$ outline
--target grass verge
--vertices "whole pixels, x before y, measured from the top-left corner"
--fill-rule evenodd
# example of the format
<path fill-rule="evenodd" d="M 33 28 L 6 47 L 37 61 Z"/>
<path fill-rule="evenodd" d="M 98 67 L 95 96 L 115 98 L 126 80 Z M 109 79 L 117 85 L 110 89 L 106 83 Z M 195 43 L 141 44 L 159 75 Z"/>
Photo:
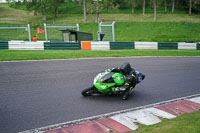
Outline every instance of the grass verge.
<path fill-rule="evenodd" d="M 139 130 L 133 133 L 199 133 L 200 131 L 199 124 L 200 126 L 200 111 L 199 111 L 191 114 L 185 114 L 181 116 L 174 119 L 169 120 L 165 119 L 161 123 L 149 126 L 142 126 L 142 127 L 138 129 Z"/>
<path fill-rule="evenodd" d="M 62 59 L 81 58 L 87 58 L 106 57 L 122 57 L 141 56 L 200 56 L 200 51 L 196 50 L 121 50 L 101 51 L 94 51 L 68 50 L 52 50 L 36 51 L 12 50 L 1 50 L 0 53 L 0 61 L 4 61 L 21 60 L 35 60 L 54 59 Z"/>

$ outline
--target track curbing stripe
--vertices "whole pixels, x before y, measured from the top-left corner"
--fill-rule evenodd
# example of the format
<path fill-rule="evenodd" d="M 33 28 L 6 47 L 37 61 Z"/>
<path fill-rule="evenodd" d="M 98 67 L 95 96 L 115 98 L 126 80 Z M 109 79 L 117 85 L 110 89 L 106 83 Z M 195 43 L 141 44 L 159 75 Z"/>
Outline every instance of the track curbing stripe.
<path fill-rule="evenodd" d="M 194 94 L 196 95 L 192 95 L 178 98 L 170 100 L 165 101 L 152 104 L 142 106 L 134 108 L 127 109 L 119 111 L 109 113 L 95 116 L 90 117 L 76 120 L 66 122 L 53 125 L 48 126 L 35 129 L 19 132 L 22 133 L 42 133 L 46 131 L 54 130 L 60 128 L 67 127 L 72 125 L 79 124 L 89 121 L 96 120 L 103 118 L 111 117 L 115 115 L 119 115 L 120 114 L 129 112 L 138 110 L 143 109 L 154 107 L 161 105 L 162 105 L 178 101 L 187 99 L 191 99 L 195 97 L 200 97 L 200 94 Z"/>
<path fill-rule="evenodd" d="M 200 104 L 200 97 L 198 97 L 189 99 L 188 100 L 193 102 L 198 103 Z"/>

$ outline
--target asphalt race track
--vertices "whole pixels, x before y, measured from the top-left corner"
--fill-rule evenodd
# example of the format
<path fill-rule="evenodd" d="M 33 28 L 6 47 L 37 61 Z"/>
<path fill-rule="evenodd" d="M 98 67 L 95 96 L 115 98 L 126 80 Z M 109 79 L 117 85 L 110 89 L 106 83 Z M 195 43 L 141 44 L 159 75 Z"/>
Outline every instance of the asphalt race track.
<path fill-rule="evenodd" d="M 149 104 L 159 102 L 176 98 L 200 93 L 200 57 L 142 57 L 138 58 L 115 58 L 97 59 L 63 60 L 13 62 L 0 62 L 0 133 L 13 133 L 17 132 L 64 122 L 102 114 Z M 130 96 L 129 101 L 123 101 L 119 96 L 105 96 L 81 97 L 81 90 L 88 87 L 93 84 L 93 79 L 97 74 L 105 69 L 119 66 L 123 63 L 128 61 L 137 70 L 145 73 L 146 78 L 142 83 L 137 85 L 134 92 L 135 94 Z"/>

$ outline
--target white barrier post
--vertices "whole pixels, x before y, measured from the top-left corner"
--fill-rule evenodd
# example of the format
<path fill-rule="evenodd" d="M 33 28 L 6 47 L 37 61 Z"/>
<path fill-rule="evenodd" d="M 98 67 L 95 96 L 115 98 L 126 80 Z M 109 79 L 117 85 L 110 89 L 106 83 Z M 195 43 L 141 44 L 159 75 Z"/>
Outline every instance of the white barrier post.
<path fill-rule="evenodd" d="M 47 27 L 45 22 L 44 24 L 45 36 L 45 40 L 48 41 L 47 32 Z"/>
<path fill-rule="evenodd" d="M 112 32 L 113 38 L 113 42 L 115 42 L 115 27 L 114 26 L 116 22 L 114 21 L 112 24 Z"/>
<path fill-rule="evenodd" d="M 28 23 L 27 28 L 29 39 L 30 43 L 31 41 L 31 34 L 30 29 L 30 25 Z"/>
<path fill-rule="evenodd" d="M 79 31 L 79 24 L 76 24 L 77 28 L 77 31 Z"/>

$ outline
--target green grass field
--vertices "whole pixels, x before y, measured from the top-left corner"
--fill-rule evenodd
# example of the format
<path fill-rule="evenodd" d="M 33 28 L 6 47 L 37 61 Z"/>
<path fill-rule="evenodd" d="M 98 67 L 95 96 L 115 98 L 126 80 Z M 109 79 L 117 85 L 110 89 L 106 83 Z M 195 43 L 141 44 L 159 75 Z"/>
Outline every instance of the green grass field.
<path fill-rule="evenodd" d="M 116 41 L 143 41 L 174 42 L 181 42 L 190 41 L 199 42 L 200 40 L 200 23 L 196 23 L 180 22 L 181 23 L 173 22 L 121 22 L 117 22 L 115 31 L 116 33 Z M 24 30 L 19 29 L 21 30 L 1 30 L 0 36 L 0 40 L 28 40 L 28 33 Z M 94 40 L 97 40 L 97 36 L 98 26 L 96 23 L 86 23 L 88 24 L 81 23 L 80 26 L 80 30 L 86 32 L 92 33 L 93 35 Z M 50 40 L 62 40 L 61 31 L 57 30 L 50 29 L 46 31 L 48 31 L 48 35 Z M 37 26 L 43 29 L 44 29 L 42 25 L 33 25 L 31 26 L 31 30 L 32 38 L 36 33 Z M 39 40 L 45 40 L 45 38 L 44 34 L 39 34 Z M 6 26 L 9 24 L 0 24 L 0 26 Z M 19 24 L 12 24 L 12 26 L 19 26 Z M 25 25 L 20 25 L 23 26 Z"/>
<path fill-rule="evenodd" d="M 153 14 L 149 11 L 151 13 L 147 13 L 144 17 L 141 13 L 134 14 L 121 12 L 107 13 L 104 12 L 100 14 L 100 18 L 104 18 L 106 22 L 107 21 L 117 21 L 115 28 L 116 37 L 116 41 L 154 41 L 165 42 L 192 41 L 196 42 L 200 41 L 200 15 L 198 14 L 190 16 L 186 14 L 180 13 L 170 14 L 172 13 L 165 13 L 159 12 L 157 18 L 158 18 L 157 22 L 153 22 Z M 32 38 L 36 33 L 37 26 L 44 30 L 43 22 L 49 24 L 66 25 L 80 23 L 80 31 L 92 33 L 94 40 L 97 40 L 98 25 L 95 21 L 95 14 L 89 14 L 87 17 L 87 23 L 83 23 L 83 16 L 79 11 L 72 13 L 63 13 L 66 12 L 63 5 L 60 12 L 61 12 L 58 16 L 58 18 L 54 18 L 50 15 L 47 16 L 47 22 L 41 21 L 41 15 L 39 12 L 38 16 L 33 16 L 33 11 L 22 10 L 11 8 L 6 4 L 0 4 L 0 26 L 14 26 L 25 25 L 29 23 L 31 26 L 31 30 Z M 28 40 L 28 34 L 23 30 L 1 30 L 0 35 L 0 40 Z M 61 39 L 61 37 L 56 35 L 55 31 L 48 30 L 48 34 L 57 40 Z M 39 40 L 44 40 L 45 38 L 43 34 L 39 34 Z M 56 32 L 61 32 L 57 30 Z M 25 7 L 21 7 L 22 9 Z"/>
<path fill-rule="evenodd" d="M 199 133 L 200 131 L 200 126 L 199 128 L 200 122 L 200 111 L 190 114 L 185 114 L 181 116 L 174 119 L 168 120 L 164 119 L 161 123 L 149 126 L 140 126 L 140 129 L 139 127 L 138 131 L 132 133 Z"/>
<path fill-rule="evenodd" d="M 12 50 L 0 50 L 0 61 L 22 60 L 34 60 L 53 59 L 62 59 L 81 58 L 88 58 L 107 57 L 123 57 L 142 56 L 200 56 L 200 51 L 196 50 L 121 50 L 101 51 L 94 51 L 68 50 L 52 50 L 38 51 Z"/>

